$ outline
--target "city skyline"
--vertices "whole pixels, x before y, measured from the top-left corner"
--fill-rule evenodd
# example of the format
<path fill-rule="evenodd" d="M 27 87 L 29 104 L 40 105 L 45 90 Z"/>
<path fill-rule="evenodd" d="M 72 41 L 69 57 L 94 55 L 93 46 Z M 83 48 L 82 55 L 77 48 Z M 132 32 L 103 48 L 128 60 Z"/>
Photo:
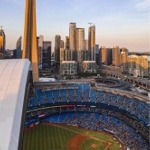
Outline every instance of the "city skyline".
<path fill-rule="evenodd" d="M 149 45 L 149 27 L 150 23 L 148 19 L 149 9 L 150 4 L 148 0 L 131 0 L 127 2 L 126 1 L 112 0 L 104 0 L 84 1 L 75 0 L 71 1 L 67 0 L 61 1 L 48 1 L 46 0 L 42 2 L 39 0 L 37 0 L 37 31 L 38 35 L 43 35 L 45 40 L 52 41 L 52 47 L 54 47 L 54 43 L 55 35 L 57 34 L 61 35 L 62 39 L 65 40 L 65 36 L 69 35 L 69 22 L 75 22 L 79 28 L 80 27 L 85 28 L 85 38 L 88 39 L 88 32 L 89 22 L 92 22 L 96 27 L 96 43 L 101 46 L 110 47 L 117 46 L 121 47 L 125 47 L 132 51 L 142 52 L 150 50 Z M 0 9 L 5 13 L 1 14 L 0 15 L 1 20 L 3 20 L 1 23 L 5 32 L 6 36 L 6 49 L 15 49 L 16 42 L 20 35 L 23 35 L 24 9 L 25 2 L 17 0 L 0 0 L 0 6 L 5 6 Z"/>

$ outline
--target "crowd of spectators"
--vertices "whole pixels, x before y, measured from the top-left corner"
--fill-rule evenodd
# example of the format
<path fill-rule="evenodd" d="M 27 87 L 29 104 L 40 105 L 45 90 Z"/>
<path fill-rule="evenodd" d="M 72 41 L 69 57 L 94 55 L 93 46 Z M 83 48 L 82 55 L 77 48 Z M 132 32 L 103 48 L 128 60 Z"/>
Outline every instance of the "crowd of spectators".
<path fill-rule="evenodd" d="M 34 95 L 29 100 L 27 108 L 27 112 L 25 126 L 27 127 L 31 127 L 44 121 L 45 122 L 59 123 L 76 126 L 88 129 L 90 130 L 103 131 L 111 133 L 116 137 L 128 147 L 132 150 L 148 150 L 149 132 L 150 121 L 149 120 L 149 109 L 150 103 L 146 102 L 134 98 L 108 92 L 100 91 L 95 89 L 88 83 L 81 83 L 79 84 L 68 84 L 66 88 L 59 87 L 54 87 L 48 90 L 34 89 Z M 58 105 L 60 102 L 66 104 L 66 107 L 62 107 Z"/>
<path fill-rule="evenodd" d="M 122 142 L 127 147 L 132 150 L 148 150 L 148 142 L 133 128 L 127 124 L 120 120 L 112 116 L 104 114 L 92 113 L 74 112 L 76 113 L 71 112 L 73 113 L 63 113 L 58 115 L 53 115 L 44 119 L 44 121 L 54 123 L 58 123 L 85 128 L 89 130 L 102 131 L 108 132 L 112 134 Z"/>
<path fill-rule="evenodd" d="M 94 102 L 95 104 L 99 103 L 104 104 L 109 106 L 113 106 L 117 108 L 118 109 L 123 110 L 128 112 L 132 115 L 136 117 L 146 125 L 149 126 L 149 106 L 150 104 L 139 100 L 137 99 L 111 93 L 108 92 L 98 91 L 94 89 L 88 83 L 86 84 L 69 84 L 67 89 L 61 89 L 61 87 L 56 89 L 55 86 L 53 89 L 49 90 L 35 89 L 34 92 L 34 97 L 32 97 L 29 99 L 28 108 L 29 109 L 35 108 L 41 106 L 45 107 L 58 102 Z"/>

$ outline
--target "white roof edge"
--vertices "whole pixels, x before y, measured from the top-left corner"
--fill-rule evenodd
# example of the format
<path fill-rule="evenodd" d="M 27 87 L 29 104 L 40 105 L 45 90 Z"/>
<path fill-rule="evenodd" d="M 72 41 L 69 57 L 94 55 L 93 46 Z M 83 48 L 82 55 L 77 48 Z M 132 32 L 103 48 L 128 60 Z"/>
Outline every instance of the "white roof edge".
<path fill-rule="evenodd" d="M 22 115 L 24 100 L 26 84 L 29 70 L 30 66 L 30 64 L 29 60 L 25 59 L 16 59 L 12 60 L 1 60 L 0 63 L 0 135 L 4 135 L 0 137 L 0 149 L 5 150 L 18 150 L 20 131 L 21 123 L 22 119 Z"/>

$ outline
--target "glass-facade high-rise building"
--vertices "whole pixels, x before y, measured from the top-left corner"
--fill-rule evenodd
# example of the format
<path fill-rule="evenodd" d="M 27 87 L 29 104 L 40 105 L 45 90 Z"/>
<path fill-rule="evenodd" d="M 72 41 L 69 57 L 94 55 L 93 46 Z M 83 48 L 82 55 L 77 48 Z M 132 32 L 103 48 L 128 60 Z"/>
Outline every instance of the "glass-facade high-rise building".
<path fill-rule="evenodd" d="M 85 48 L 85 44 L 84 43 L 85 37 L 84 28 L 76 28 L 76 44 L 77 56 L 77 60 L 80 64 L 83 60 L 82 55 L 82 53 Z"/>
<path fill-rule="evenodd" d="M 60 35 L 56 35 L 55 38 L 55 59 L 56 63 L 58 63 L 59 65 L 60 61 L 60 47 L 62 42 L 61 41 L 61 36 Z"/>
<path fill-rule="evenodd" d="M 50 69 L 51 65 L 51 41 L 44 41 L 43 44 L 43 53 L 42 66 L 43 69 Z"/>
<path fill-rule="evenodd" d="M 4 31 L 1 26 L 0 33 L 0 59 L 4 59 L 5 45 L 6 40 Z"/>
<path fill-rule="evenodd" d="M 95 26 L 93 25 L 94 26 L 90 26 L 88 32 L 88 46 L 90 54 L 90 60 L 95 60 L 96 59 L 95 56 Z"/>
<path fill-rule="evenodd" d="M 18 59 L 22 58 L 22 50 L 21 52 L 22 48 L 22 37 L 20 36 L 16 43 L 16 49 L 14 50 L 13 57 Z"/>
<path fill-rule="evenodd" d="M 72 58 L 70 59 L 75 60 L 77 59 L 76 52 L 76 23 L 70 23 L 69 28 L 69 44 L 72 56 Z"/>
<path fill-rule="evenodd" d="M 43 55 L 43 48 L 44 36 L 42 35 L 41 34 L 38 38 L 38 64 L 41 65 L 42 65 Z"/>
<path fill-rule="evenodd" d="M 65 49 L 70 49 L 69 40 L 69 36 L 66 36 L 65 47 Z"/>

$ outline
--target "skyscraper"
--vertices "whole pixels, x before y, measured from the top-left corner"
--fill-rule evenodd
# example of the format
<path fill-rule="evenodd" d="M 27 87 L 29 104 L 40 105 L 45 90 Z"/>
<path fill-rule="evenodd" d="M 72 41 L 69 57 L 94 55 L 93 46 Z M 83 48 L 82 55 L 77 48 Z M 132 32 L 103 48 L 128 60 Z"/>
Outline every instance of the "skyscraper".
<path fill-rule="evenodd" d="M 84 46 L 85 50 L 88 50 L 88 40 L 85 39 L 84 42 Z"/>
<path fill-rule="evenodd" d="M 4 59 L 5 45 L 6 40 L 5 42 L 6 38 L 5 40 L 5 34 L 3 29 L 2 28 L 1 26 L 0 33 L 0 59 Z"/>
<path fill-rule="evenodd" d="M 122 48 L 121 51 L 121 64 L 122 70 L 123 72 L 127 72 L 128 70 L 128 50 L 126 48 Z"/>
<path fill-rule="evenodd" d="M 100 60 L 99 59 L 99 44 L 95 44 L 95 60 L 97 65 L 98 65 Z"/>
<path fill-rule="evenodd" d="M 138 57 L 140 64 L 140 68 L 139 66 L 140 70 L 140 76 L 142 77 L 146 76 L 147 78 L 149 74 L 148 73 L 148 67 L 149 69 L 148 64 L 148 56 L 146 55 L 141 55 L 143 56 L 139 56 L 139 59 Z"/>
<path fill-rule="evenodd" d="M 64 48 L 60 48 L 60 62 L 61 64 L 63 60 L 64 62 L 65 58 L 65 52 Z"/>
<path fill-rule="evenodd" d="M 37 39 L 36 22 L 36 0 L 26 0 L 25 11 L 25 15 L 24 32 L 23 47 L 23 51 L 22 58 L 27 58 L 31 61 L 32 67 L 33 81 L 37 81 L 39 80 L 38 63 L 38 56 Z"/>
<path fill-rule="evenodd" d="M 117 45 L 117 47 L 113 47 L 112 52 L 112 64 L 115 66 L 119 67 L 120 65 L 121 57 L 120 53 L 120 49 Z"/>
<path fill-rule="evenodd" d="M 80 64 L 83 60 L 82 55 L 85 45 L 84 41 L 85 39 L 85 37 L 84 28 L 76 28 L 76 44 L 77 56 L 77 60 Z"/>
<path fill-rule="evenodd" d="M 107 48 L 108 52 L 108 65 L 112 65 L 112 48 Z"/>
<path fill-rule="evenodd" d="M 60 48 L 64 48 L 64 41 L 62 39 L 60 42 Z"/>
<path fill-rule="evenodd" d="M 60 61 L 60 52 L 61 40 L 61 36 L 60 35 L 56 35 L 55 38 L 55 59 L 56 63 L 58 63 L 59 65 Z"/>
<path fill-rule="evenodd" d="M 71 61 L 71 51 L 69 47 L 70 47 L 69 44 L 69 37 L 67 36 L 66 35 L 65 48 L 60 48 L 60 62 L 65 61 Z"/>
<path fill-rule="evenodd" d="M 65 49 L 70 49 L 69 42 L 69 38 L 70 37 L 66 36 L 65 47 Z"/>
<path fill-rule="evenodd" d="M 21 58 L 22 56 L 22 50 L 21 52 L 22 48 L 22 38 L 21 35 L 17 41 L 16 46 L 16 50 L 14 50 L 15 54 L 15 56 L 13 57 L 17 58 Z"/>
<path fill-rule="evenodd" d="M 42 65 L 42 69 L 50 69 L 51 65 L 51 41 L 43 41 L 43 54 Z"/>
<path fill-rule="evenodd" d="M 72 55 L 72 60 L 75 60 L 76 58 L 76 23 L 70 23 L 69 28 L 69 44 Z"/>
<path fill-rule="evenodd" d="M 101 65 L 111 65 L 112 63 L 112 49 L 110 48 L 101 47 L 99 51 L 99 58 L 98 56 L 99 59 L 98 64 Z"/>
<path fill-rule="evenodd" d="M 64 60 L 67 61 L 71 61 L 71 50 L 69 49 L 65 49 L 64 52 Z"/>
<path fill-rule="evenodd" d="M 108 52 L 107 48 L 103 47 L 101 47 L 100 50 L 101 55 L 101 59 L 100 59 L 102 64 L 107 65 L 108 65 Z"/>
<path fill-rule="evenodd" d="M 137 68 L 139 68 L 138 64 L 137 66 L 138 62 L 137 64 L 138 56 L 136 55 L 129 55 L 128 58 L 128 70 L 129 74 L 134 74 L 134 70 Z M 139 74 L 139 73 L 138 72 L 138 74 Z"/>
<path fill-rule="evenodd" d="M 43 55 L 43 48 L 44 36 L 42 35 L 41 34 L 38 38 L 38 64 L 41 65 L 42 65 Z"/>
<path fill-rule="evenodd" d="M 88 46 L 90 54 L 90 60 L 95 60 L 95 26 L 93 25 L 94 26 L 90 26 L 88 32 Z"/>
<path fill-rule="evenodd" d="M 43 37 L 43 35 L 39 35 L 38 42 L 38 46 L 43 48 L 44 35 Z"/>

